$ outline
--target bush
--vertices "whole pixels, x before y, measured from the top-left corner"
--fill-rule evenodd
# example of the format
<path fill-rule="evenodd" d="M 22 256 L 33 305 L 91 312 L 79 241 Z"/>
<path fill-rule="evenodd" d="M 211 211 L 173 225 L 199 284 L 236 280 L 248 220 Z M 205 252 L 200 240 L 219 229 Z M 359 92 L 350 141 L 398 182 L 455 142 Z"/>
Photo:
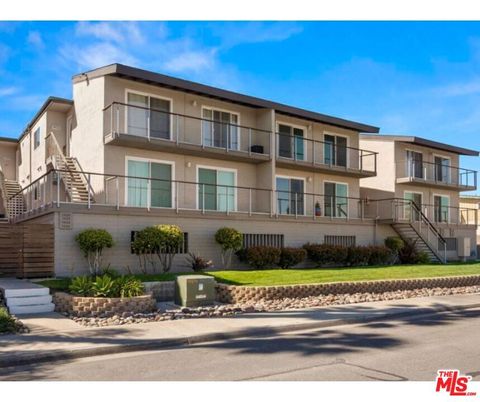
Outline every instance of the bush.
<path fill-rule="evenodd" d="M 208 269 L 213 267 L 213 264 L 211 260 L 207 260 L 200 256 L 193 253 L 189 253 L 187 259 L 187 261 L 192 270 L 196 272 L 201 272 Z"/>
<path fill-rule="evenodd" d="M 106 267 L 102 269 L 102 275 L 106 275 L 114 279 L 121 277 L 121 275 L 119 272 L 114 269 L 109 267 Z"/>
<path fill-rule="evenodd" d="M 399 259 L 402 264 L 416 264 L 427 263 L 431 262 L 429 257 L 427 253 L 423 251 L 417 251 L 416 246 L 416 241 L 408 241 L 404 243 L 404 247 L 399 250 L 398 255 Z"/>
<path fill-rule="evenodd" d="M 15 320 L 8 312 L 6 308 L 2 307 L 0 307 L 0 333 L 5 333 L 16 332 L 17 328 L 17 326 Z"/>
<path fill-rule="evenodd" d="M 156 261 L 155 256 L 158 257 L 164 273 L 170 271 L 175 256 L 183 241 L 183 233 L 179 227 L 175 225 L 158 225 L 147 227 L 136 233 L 135 238 L 131 245 L 133 252 L 139 256 L 140 260 L 140 266 L 143 273 L 146 274 L 148 265 L 152 267 L 154 273 L 156 270 Z"/>
<path fill-rule="evenodd" d="M 248 264 L 254 268 L 259 269 L 271 268 L 275 266 L 279 263 L 281 252 L 279 248 L 267 246 L 255 246 L 247 248 L 247 260 Z"/>
<path fill-rule="evenodd" d="M 386 247 L 395 252 L 398 253 L 398 251 L 404 247 L 405 243 L 400 237 L 387 237 L 384 242 Z"/>
<path fill-rule="evenodd" d="M 393 263 L 394 259 L 394 255 L 392 252 L 392 250 L 385 246 L 369 246 L 369 250 L 370 254 L 368 262 L 368 265 L 389 265 Z"/>
<path fill-rule="evenodd" d="M 228 269 L 231 264 L 231 258 L 233 253 L 236 252 L 242 248 L 243 242 L 242 234 L 237 230 L 233 228 L 224 227 L 217 230 L 215 237 L 216 242 L 221 246 L 221 252 L 223 269 Z"/>
<path fill-rule="evenodd" d="M 278 264 L 281 268 L 285 269 L 290 268 L 294 266 L 299 264 L 305 260 L 307 254 L 306 250 L 302 248 L 285 247 L 280 249 L 280 256 Z"/>
<path fill-rule="evenodd" d="M 353 246 L 349 247 L 348 246 L 346 264 L 350 266 L 365 266 L 369 264 L 370 257 L 371 255 L 371 251 L 369 246 Z"/>
<path fill-rule="evenodd" d="M 107 274 L 101 276 L 97 276 L 94 280 L 88 276 L 83 276 L 74 278 L 69 286 L 69 290 L 72 294 L 85 297 L 132 297 L 144 294 L 144 287 L 141 281 L 132 276 L 121 276 L 113 278 Z"/>
<path fill-rule="evenodd" d="M 114 245 L 113 239 L 110 233 L 103 229 L 94 229 L 93 228 L 84 230 L 77 234 L 75 239 L 88 262 L 91 275 L 97 275 L 101 265 L 102 253 L 105 248 L 110 248 Z"/>
<path fill-rule="evenodd" d="M 247 263 L 247 248 L 241 248 L 241 249 L 235 252 L 235 254 L 239 260 L 240 262 Z"/>
<path fill-rule="evenodd" d="M 337 246 L 325 244 L 310 244 L 310 243 L 303 246 L 307 253 L 309 259 L 316 263 L 318 265 L 328 265 L 326 264 L 344 265 L 347 263 L 348 253 L 348 247 Z"/>
<path fill-rule="evenodd" d="M 91 277 L 86 276 L 83 276 L 79 277 L 74 277 L 69 286 L 69 291 L 73 294 L 81 296 L 91 296 L 92 294 L 92 284 L 93 282 Z"/>

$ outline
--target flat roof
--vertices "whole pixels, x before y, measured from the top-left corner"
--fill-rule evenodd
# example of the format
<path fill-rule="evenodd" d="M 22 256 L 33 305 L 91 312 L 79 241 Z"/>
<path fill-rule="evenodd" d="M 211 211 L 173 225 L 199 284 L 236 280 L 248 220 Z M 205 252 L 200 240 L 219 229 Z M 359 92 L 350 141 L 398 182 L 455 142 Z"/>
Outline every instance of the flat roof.
<path fill-rule="evenodd" d="M 361 134 L 361 139 L 372 140 L 386 140 L 398 142 L 409 143 L 419 145 L 450 152 L 455 153 L 460 155 L 473 156 L 479 156 L 479 152 L 475 150 L 459 147 L 435 141 L 420 137 L 415 136 L 399 135 L 391 135 L 379 134 L 375 135 L 365 134 Z"/>
<path fill-rule="evenodd" d="M 0 142 L 5 142 L 18 143 L 18 139 L 10 137 L 8 137 L 0 136 Z"/>
<path fill-rule="evenodd" d="M 361 132 L 374 133 L 378 133 L 380 128 L 373 126 L 335 117 L 287 105 L 222 89 L 190 81 L 116 63 L 73 76 L 73 82 L 77 82 L 102 76 L 113 76 L 138 81 L 182 91 L 218 99 L 256 108 L 264 108 L 273 109 L 282 114 L 350 129 Z"/>

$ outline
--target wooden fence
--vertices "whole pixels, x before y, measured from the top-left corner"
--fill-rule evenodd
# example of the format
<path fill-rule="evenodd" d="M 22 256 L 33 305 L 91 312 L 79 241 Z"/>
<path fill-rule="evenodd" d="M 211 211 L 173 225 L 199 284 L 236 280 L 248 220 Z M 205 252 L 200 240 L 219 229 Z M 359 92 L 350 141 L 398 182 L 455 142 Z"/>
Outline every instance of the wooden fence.
<path fill-rule="evenodd" d="M 52 276 L 54 273 L 54 227 L 50 224 L 0 224 L 0 276 L 11 276 L 24 278 L 28 278 Z"/>

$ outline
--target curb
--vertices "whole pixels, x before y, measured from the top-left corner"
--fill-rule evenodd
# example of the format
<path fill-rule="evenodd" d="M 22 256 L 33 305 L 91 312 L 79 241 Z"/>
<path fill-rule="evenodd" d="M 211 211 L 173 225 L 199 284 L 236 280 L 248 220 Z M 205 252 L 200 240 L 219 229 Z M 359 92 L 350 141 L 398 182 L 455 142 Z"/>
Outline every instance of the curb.
<path fill-rule="evenodd" d="M 25 365 L 33 363 L 41 363 L 64 360 L 68 360 L 112 354 L 168 348 L 225 340 L 237 339 L 247 337 L 266 337 L 289 332 L 346 325 L 358 324 L 410 316 L 418 317 L 440 313 L 461 311 L 480 307 L 480 303 L 461 306 L 445 306 L 433 308 L 419 308 L 412 311 L 407 311 L 399 313 L 381 313 L 375 316 L 361 315 L 357 318 L 337 319 L 314 323 L 293 324 L 267 328 L 234 331 L 226 333 L 218 332 L 202 335 L 163 339 L 154 341 L 134 341 L 122 345 L 95 347 L 84 349 L 59 351 L 55 352 L 33 353 L 26 355 L 3 358 L 0 362 L 0 367 L 4 368 Z"/>

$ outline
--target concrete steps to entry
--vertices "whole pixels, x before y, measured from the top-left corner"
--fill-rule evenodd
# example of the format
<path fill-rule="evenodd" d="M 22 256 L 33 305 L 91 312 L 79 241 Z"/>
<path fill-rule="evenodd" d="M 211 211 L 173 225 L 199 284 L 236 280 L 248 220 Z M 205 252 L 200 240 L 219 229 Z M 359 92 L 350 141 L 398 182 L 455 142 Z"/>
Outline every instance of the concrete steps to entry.
<path fill-rule="evenodd" d="M 15 315 L 22 314 L 35 314 L 53 312 L 55 307 L 52 301 L 52 297 L 49 292 L 48 288 L 27 281 L 16 279 L 0 279 L 0 290 L 2 293 L 7 307 L 10 313 Z"/>

